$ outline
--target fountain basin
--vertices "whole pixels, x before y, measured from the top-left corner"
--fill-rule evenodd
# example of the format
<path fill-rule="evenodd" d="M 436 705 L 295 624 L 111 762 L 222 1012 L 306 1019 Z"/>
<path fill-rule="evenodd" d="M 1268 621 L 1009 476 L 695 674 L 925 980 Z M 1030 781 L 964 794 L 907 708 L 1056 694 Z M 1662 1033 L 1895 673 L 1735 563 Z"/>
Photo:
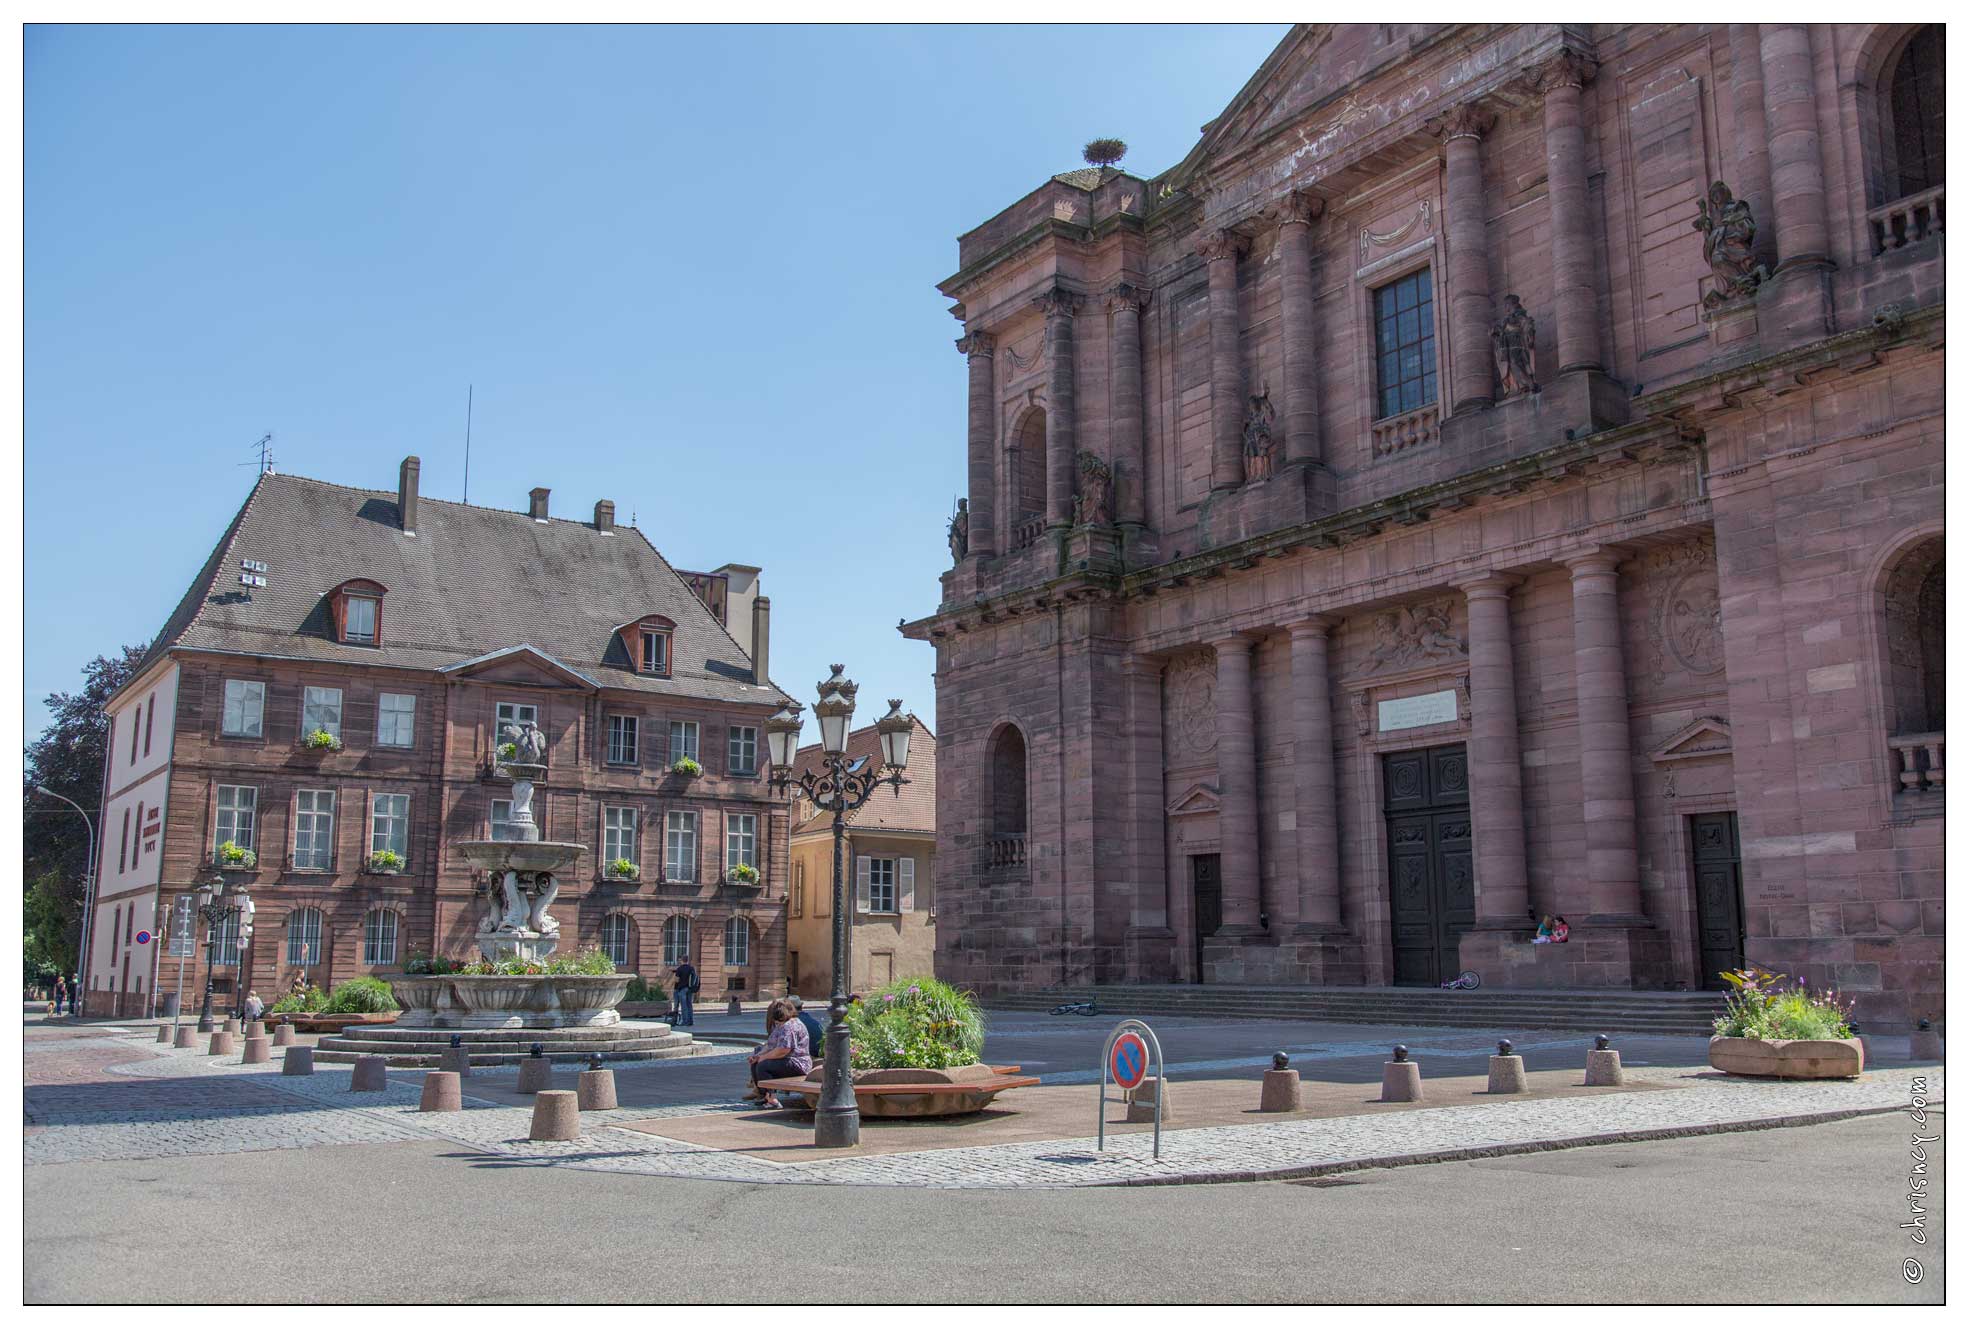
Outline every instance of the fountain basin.
<path fill-rule="evenodd" d="M 622 1019 L 615 1007 L 623 1000 L 634 975 L 455 975 L 389 978 L 392 993 L 402 1008 L 397 1025 L 414 1028 L 501 1029 L 598 1027 L 616 1024 Z"/>
<path fill-rule="evenodd" d="M 555 873 L 572 867 L 587 847 L 583 844 L 567 842 L 504 840 L 453 841 L 452 847 L 474 866 L 494 872 Z"/>

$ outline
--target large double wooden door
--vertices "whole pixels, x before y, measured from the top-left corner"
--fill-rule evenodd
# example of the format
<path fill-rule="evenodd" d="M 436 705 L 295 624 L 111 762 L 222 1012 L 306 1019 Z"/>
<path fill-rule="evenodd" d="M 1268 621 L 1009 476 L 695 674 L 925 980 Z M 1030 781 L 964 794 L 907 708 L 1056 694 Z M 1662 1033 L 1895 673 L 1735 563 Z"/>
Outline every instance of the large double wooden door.
<path fill-rule="evenodd" d="M 1744 924 L 1740 854 L 1736 813 L 1718 812 L 1690 816 L 1689 825 L 1699 940 L 1699 959 L 1704 989 L 1719 990 L 1726 986 L 1720 975 L 1727 970 L 1741 969 L 1744 963 Z"/>
<path fill-rule="evenodd" d="M 1436 985 L 1459 972 L 1459 938 L 1475 921 L 1474 878 L 1467 758 L 1462 744 L 1383 755 L 1383 767 L 1393 931 L 1394 983 L 1401 985 Z"/>

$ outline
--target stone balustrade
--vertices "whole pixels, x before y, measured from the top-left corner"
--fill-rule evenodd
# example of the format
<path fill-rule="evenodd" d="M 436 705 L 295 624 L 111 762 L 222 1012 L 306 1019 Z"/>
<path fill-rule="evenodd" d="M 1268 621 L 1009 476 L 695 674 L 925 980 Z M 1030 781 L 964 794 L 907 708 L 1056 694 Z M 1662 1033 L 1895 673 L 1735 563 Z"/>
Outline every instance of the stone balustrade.
<path fill-rule="evenodd" d="M 992 836 L 986 843 L 985 867 L 989 870 L 998 870 L 1021 868 L 1026 864 L 1026 836 L 1022 834 Z"/>
<path fill-rule="evenodd" d="M 1415 448 L 1434 444 L 1438 440 L 1440 411 L 1437 404 L 1431 403 L 1415 410 L 1374 421 L 1371 427 L 1372 456 L 1380 458 Z"/>
<path fill-rule="evenodd" d="M 1047 523 L 1045 515 L 1033 515 L 1015 523 L 1012 535 L 1012 545 L 1014 549 L 1022 549 L 1036 543 L 1045 530 Z"/>
<path fill-rule="evenodd" d="M 1939 238 L 1944 234 L 1944 186 L 1939 185 L 1904 197 L 1883 206 L 1870 209 L 1867 215 L 1874 256 L 1934 237 Z"/>
<path fill-rule="evenodd" d="M 1903 791 L 1941 791 L 1943 787 L 1943 769 L 1944 733 L 1931 733 L 1890 736 L 1889 743 L 1897 757 L 1897 787 Z"/>

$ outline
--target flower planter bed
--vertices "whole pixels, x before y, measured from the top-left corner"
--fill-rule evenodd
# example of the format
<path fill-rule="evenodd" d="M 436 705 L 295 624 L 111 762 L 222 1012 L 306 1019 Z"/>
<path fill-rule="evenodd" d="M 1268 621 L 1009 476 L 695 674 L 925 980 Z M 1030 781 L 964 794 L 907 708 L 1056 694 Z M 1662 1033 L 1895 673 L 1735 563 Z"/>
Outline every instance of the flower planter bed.
<path fill-rule="evenodd" d="M 1709 1042 L 1709 1065 L 1730 1074 L 1765 1077 L 1807 1079 L 1851 1079 L 1860 1076 L 1865 1061 L 1860 1039 L 1772 1039 L 1716 1036 Z"/>
<path fill-rule="evenodd" d="M 857 1071 L 853 1073 L 856 1102 L 863 1118 L 918 1118 L 969 1114 L 983 1110 L 1002 1091 L 1040 1084 L 1038 1077 L 1018 1075 L 1019 1065 L 993 1066 L 981 1063 L 944 1069 L 896 1068 Z M 761 1081 L 762 1089 L 799 1098 L 807 1109 L 818 1108 L 823 1087 L 817 1069 L 807 1077 Z"/>
<path fill-rule="evenodd" d="M 284 1020 L 300 1032 L 323 1033 L 338 1033 L 350 1025 L 393 1024 L 398 1020 L 400 1012 L 381 1012 L 334 1014 L 292 1012 L 277 1014 L 270 1013 L 262 1017 L 269 1026 Z"/>

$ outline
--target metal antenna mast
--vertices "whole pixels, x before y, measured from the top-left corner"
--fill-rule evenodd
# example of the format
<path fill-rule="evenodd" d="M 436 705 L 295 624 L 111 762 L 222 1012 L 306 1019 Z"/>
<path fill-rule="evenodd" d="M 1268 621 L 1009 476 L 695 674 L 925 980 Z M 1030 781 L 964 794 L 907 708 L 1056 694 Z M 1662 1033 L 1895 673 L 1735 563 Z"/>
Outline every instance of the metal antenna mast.
<path fill-rule="evenodd" d="M 469 502 L 469 479 L 473 386 L 468 383 L 468 401 L 467 422 L 465 442 L 464 492 L 462 501 Z"/>

